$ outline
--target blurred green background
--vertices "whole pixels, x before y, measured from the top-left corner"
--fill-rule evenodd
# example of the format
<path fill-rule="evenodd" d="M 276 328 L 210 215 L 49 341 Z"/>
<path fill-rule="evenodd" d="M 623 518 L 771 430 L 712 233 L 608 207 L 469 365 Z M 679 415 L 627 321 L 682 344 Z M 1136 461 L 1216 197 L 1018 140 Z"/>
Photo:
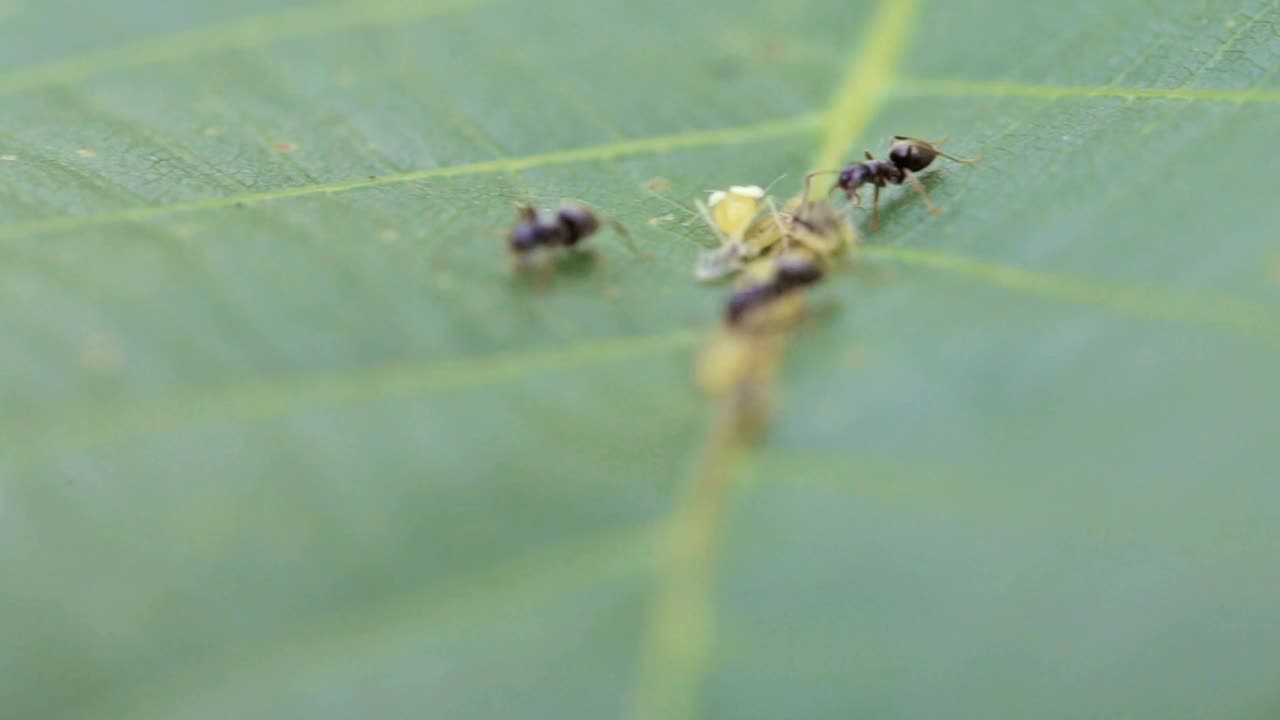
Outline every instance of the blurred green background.
<path fill-rule="evenodd" d="M 1280 533 L 1276 529 L 1280 256 L 1275 145 L 1280 133 L 1280 6 L 1260 0 L 1026 3 L 1013 0 L 565 1 L 3 0 L 0 13 L 0 714 L 6 718 L 883 718 L 1264 718 L 1280 714 Z M 709 492 L 692 491 L 712 412 L 691 386 L 691 361 L 724 293 L 692 283 L 693 258 L 714 242 L 691 206 L 708 188 L 775 181 L 785 197 L 812 166 L 885 149 L 888 135 L 951 136 L 955 153 L 986 155 L 978 167 L 939 166 L 926 181 L 945 214 L 934 219 L 904 188 L 887 193 L 883 229 L 868 236 L 857 271 L 834 276 L 814 298 L 836 307 L 793 338 L 779 385 L 782 402 L 770 435 Z M 518 201 L 568 198 L 585 199 L 626 224 L 653 259 L 638 262 L 608 233 L 593 241 L 602 265 L 560 275 L 544 293 L 509 278 L 498 239 Z"/>

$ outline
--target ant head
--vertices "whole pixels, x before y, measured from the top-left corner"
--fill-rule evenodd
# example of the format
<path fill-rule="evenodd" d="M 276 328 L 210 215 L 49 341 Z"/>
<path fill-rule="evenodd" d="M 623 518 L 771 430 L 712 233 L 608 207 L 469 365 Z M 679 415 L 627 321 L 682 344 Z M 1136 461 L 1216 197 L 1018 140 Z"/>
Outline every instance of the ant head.
<path fill-rule="evenodd" d="M 852 195 L 861 185 L 871 180 L 872 170 L 866 164 L 858 163 L 849 166 L 840 172 L 836 186 L 842 189 L 848 194 Z"/>
<path fill-rule="evenodd" d="M 520 222 L 512 231 L 509 236 L 509 247 L 514 252 L 527 252 L 541 244 L 543 233 L 541 229 L 535 222 Z"/>

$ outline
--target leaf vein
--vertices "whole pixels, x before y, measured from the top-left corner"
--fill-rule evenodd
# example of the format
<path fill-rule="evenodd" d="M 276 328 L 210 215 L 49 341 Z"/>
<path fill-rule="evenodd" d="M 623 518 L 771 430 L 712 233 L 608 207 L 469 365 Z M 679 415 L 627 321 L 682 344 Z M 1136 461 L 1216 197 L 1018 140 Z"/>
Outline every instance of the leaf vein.
<path fill-rule="evenodd" d="M 736 465 L 743 446 L 727 428 L 735 424 L 731 418 L 716 419 L 706 440 L 704 458 L 672 519 L 668 553 L 654 601 L 649 633 L 627 715 L 635 720 L 654 718 L 673 720 L 697 716 L 697 695 L 712 661 L 716 615 L 713 591 L 717 539 L 721 533 L 724 511 L 732 494 Z M 918 0 L 881 0 L 840 84 L 823 115 L 820 144 L 813 165 L 820 168 L 838 162 L 847 145 L 859 137 L 890 96 L 889 89 L 918 17 Z"/>
<path fill-rule="evenodd" d="M 865 247 L 860 252 L 869 257 L 878 257 L 906 264 L 954 274 L 992 286 L 1065 301 L 1076 304 L 1099 307 L 1143 318 L 1177 322 L 1206 327 L 1280 346 L 1280 325 L 1274 319 L 1274 313 L 1264 306 L 1237 299 L 1214 296 L 1183 295 L 1151 288 L 1128 287 L 1074 277 L 1070 275 L 1025 269 L 933 251 L 895 247 Z"/>
<path fill-rule="evenodd" d="M 29 236 L 57 232 L 74 232 L 125 222 L 138 222 L 169 215 L 218 209 L 314 195 L 331 195 L 362 189 L 426 180 L 511 172 L 550 166 L 615 159 L 634 155 L 661 154 L 678 150 L 746 143 L 803 132 L 816 124 L 815 115 L 802 115 L 740 127 L 681 133 L 518 157 L 499 159 L 369 178 L 306 185 L 171 204 L 139 207 L 107 213 L 57 217 L 16 223 L 0 226 L 0 239 Z"/>
<path fill-rule="evenodd" d="M 360 27 L 374 27 L 469 10 L 479 4 L 478 0 L 434 0 L 430 2 L 408 2 L 401 0 L 384 1 L 373 3 L 351 1 L 289 9 L 223 24 L 151 37 L 121 46 L 90 52 L 0 74 L 0 95 L 7 95 L 54 85 L 74 83 L 114 70 L 176 61 L 219 51 L 260 47 L 291 38 L 343 31 Z"/>
<path fill-rule="evenodd" d="M 1221 103 L 1260 103 L 1269 104 L 1280 103 L 1280 90 L 1250 89 L 1137 88 L 1133 87 L 1042 85 L 995 81 L 975 81 L 953 78 L 901 77 L 895 84 L 895 92 L 902 95 L 944 97 L 1021 97 L 1051 100 L 1080 98 L 1156 99 Z"/>

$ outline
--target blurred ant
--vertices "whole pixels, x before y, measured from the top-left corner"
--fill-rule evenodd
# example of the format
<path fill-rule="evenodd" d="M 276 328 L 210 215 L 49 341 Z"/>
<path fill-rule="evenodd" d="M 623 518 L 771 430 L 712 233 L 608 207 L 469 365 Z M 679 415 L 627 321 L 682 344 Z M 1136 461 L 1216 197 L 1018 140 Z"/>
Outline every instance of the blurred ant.
<path fill-rule="evenodd" d="M 825 272 L 821 263 L 807 253 L 790 251 L 759 265 L 764 277 L 751 279 L 729 296 L 725 308 L 725 322 L 730 327 L 740 327 L 761 309 L 774 306 L 775 302 L 790 295 L 795 291 L 818 283 L 824 276 Z"/>
<path fill-rule="evenodd" d="M 531 204 L 517 205 L 517 222 L 507 236 L 508 248 L 517 269 L 524 270 L 531 266 L 531 256 L 540 251 L 554 251 L 576 247 L 599 230 L 602 225 L 608 225 L 623 238 L 631 251 L 638 256 L 644 257 L 624 227 L 615 220 L 600 218 L 588 208 L 581 204 L 565 202 L 551 215 L 542 214 Z"/>
<path fill-rule="evenodd" d="M 801 249 L 809 252 L 825 267 L 830 265 L 834 258 L 845 249 L 855 246 L 857 242 L 857 233 L 845 214 L 838 213 L 825 201 L 808 199 L 807 194 L 789 201 L 784 215 L 788 220 L 787 247 Z"/>
<path fill-rule="evenodd" d="M 905 136 L 893 136 L 887 160 L 876 160 L 868 150 L 864 152 L 866 161 L 851 164 L 841 170 L 823 170 L 815 171 L 806 176 L 806 198 L 810 181 L 814 176 L 826 174 L 838 174 L 838 179 L 829 192 L 840 190 L 857 206 L 862 205 L 858 192 L 863 184 L 872 184 L 874 188 L 873 215 L 870 225 L 871 231 L 879 227 L 879 201 L 881 189 L 889 185 L 901 185 L 907 181 L 923 200 L 931 214 L 937 215 L 942 212 L 932 203 L 924 186 L 916 175 L 931 165 L 938 156 L 963 164 L 972 164 L 981 160 L 981 156 L 973 158 L 961 158 L 944 153 L 938 148 L 947 142 L 947 138 L 932 142 Z"/>

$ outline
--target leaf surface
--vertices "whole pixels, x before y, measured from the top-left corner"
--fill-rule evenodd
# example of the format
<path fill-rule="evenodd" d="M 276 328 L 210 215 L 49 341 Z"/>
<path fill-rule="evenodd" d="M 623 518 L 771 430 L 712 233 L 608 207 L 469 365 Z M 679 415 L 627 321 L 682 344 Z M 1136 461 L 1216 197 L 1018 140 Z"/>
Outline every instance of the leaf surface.
<path fill-rule="evenodd" d="M 1280 135 L 1280 8 L 1263 0 L 1051 3 L 904 0 L 597 3 L 467 0 L 75 2 L 0 2 L 0 626 L 0 703 L 13 718 L 546 717 L 1264 717 L 1280 708 L 1280 536 L 1276 532 L 1280 252 L 1274 139 Z M 949 151 L 985 156 L 974 168 L 941 163 L 924 180 L 944 215 L 932 218 L 905 187 L 887 191 L 882 230 L 867 234 L 856 271 L 835 275 L 813 297 L 828 308 L 792 339 L 779 383 L 782 402 L 767 440 L 730 461 L 714 486 L 699 472 L 713 414 L 691 385 L 692 354 L 716 321 L 722 292 L 692 282 L 693 259 L 714 242 L 692 207 L 708 188 L 774 182 L 787 195 L 807 170 L 883 151 L 891 134 L 952 138 Z M 653 257 L 639 261 L 610 233 L 591 240 L 600 262 L 570 262 L 544 292 L 509 277 L 498 241 L 518 202 L 552 203 L 578 197 L 623 223 Z"/>

